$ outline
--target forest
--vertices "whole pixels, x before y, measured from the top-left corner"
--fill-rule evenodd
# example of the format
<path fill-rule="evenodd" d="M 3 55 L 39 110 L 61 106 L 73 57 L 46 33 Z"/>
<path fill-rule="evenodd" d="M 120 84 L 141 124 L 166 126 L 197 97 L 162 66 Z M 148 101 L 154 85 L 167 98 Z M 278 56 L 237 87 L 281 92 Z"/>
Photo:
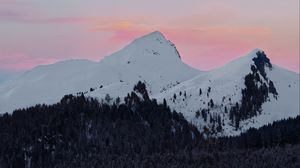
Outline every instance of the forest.
<path fill-rule="evenodd" d="M 208 167 L 220 167 L 224 168 L 235 167 L 300 167 L 300 117 L 287 119 L 273 123 L 257 129 L 251 129 L 237 137 L 207 138 L 193 125 L 186 121 L 182 114 L 175 111 L 171 111 L 166 102 L 160 104 L 154 99 L 149 98 L 145 84 L 140 81 L 134 88 L 132 92 L 125 97 L 124 101 L 110 99 L 108 94 L 106 101 L 100 101 L 94 98 L 86 97 L 82 94 L 77 96 L 71 95 L 64 96 L 59 103 L 52 105 L 38 105 L 29 108 L 16 110 L 11 114 L 4 114 L 0 116 L 0 168 L 39 168 L 92 167 L 148 168 L 153 167 L 195 168 Z"/>

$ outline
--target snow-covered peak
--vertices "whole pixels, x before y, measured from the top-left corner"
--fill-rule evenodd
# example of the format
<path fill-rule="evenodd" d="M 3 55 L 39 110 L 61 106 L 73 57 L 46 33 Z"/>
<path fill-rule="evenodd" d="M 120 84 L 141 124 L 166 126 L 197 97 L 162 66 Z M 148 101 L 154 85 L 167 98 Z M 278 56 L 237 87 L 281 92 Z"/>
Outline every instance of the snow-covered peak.
<path fill-rule="evenodd" d="M 163 34 L 157 31 L 146 35 L 134 40 L 134 41 L 117 52 L 109 56 L 105 57 L 102 61 L 108 64 L 137 64 L 142 66 L 146 66 L 150 64 L 159 64 L 164 65 L 171 64 L 175 65 L 182 64 L 179 54 L 174 44 L 165 38 Z"/>
<path fill-rule="evenodd" d="M 166 92 L 156 95 L 157 99 L 161 101 L 166 99 L 171 108 L 179 112 L 182 112 L 185 117 L 200 128 L 207 127 L 214 131 L 215 126 L 212 121 L 216 121 L 216 118 L 220 117 L 224 124 L 224 128 L 219 135 L 236 135 L 252 127 L 257 127 L 285 118 L 299 116 L 299 73 L 291 72 L 272 64 L 270 60 L 262 49 L 256 49 L 245 55 L 227 64 L 220 68 L 205 72 L 172 88 Z M 237 103 L 244 108 L 247 104 L 251 104 L 253 100 L 258 101 L 262 96 L 263 91 L 267 100 L 261 101 L 261 109 L 258 110 L 257 115 L 242 120 L 238 129 L 234 125 L 230 116 L 230 111 Z M 261 95 L 255 97 L 256 92 Z M 268 88 L 264 92 L 263 87 Z M 249 81 L 253 84 L 249 86 Z M 276 91 L 273 93 L 274 87 Z M 249 94 L 246 95 L 246 90 Z M 249 99 L 246 99 L 247 95 Z"/>
<path fill-rule="evenodd" d="M 254 49 L 247 54 L 230 62 L 226 64 L 220 68 L 215 69 L 208 72 L 207 74 L 214 73 L 215 73 L 216 70 L 219 73 L 221 73 L 220 76 L 227 74 L 243 76 L 248 73 L 251 72 L 251 65 L 255 65 L 255 58 L 261 58 L 261 57 L 265 58 L 261 60 L 259 59 L 259 61 L 263 61 L 265 65 L 265 63 L 269 64 L 270 62 L 269 58 L 265 54 L 265 52 L 261 49 Z"/>
<path fill-rule="evenodd" d="M 155 32 L 152 32 L 136 39 L 136 40 L 133 41 L 135 42 L 150 41 L 156 40 L 159 41 L 167 41 L 165 37 L 162 33 L 158 31 L 153 31 Z"/>
<path fill-rule="evenodd" d="M 146 81 L 151 94 L 156 94 L 166 90 L 173 86 L 178 84 L 199 74 L 198 70 L 192 68 L 181 61 L 177 50 L 173 43 L 169 41 L 159 32 L 154 32 L 137 39 L 119 51 L 105 58 L 99 62 L 95 62 L 83 60 L 74 60 L 62 61 L 51 65 L 39 66 L 27 72 L 16 79 L 5 85 L 0 85 L 0 113 L 7 112 L 12 112 L 13 109 L 26 107 L 40 103 L 52 104 L 60 100 L 61 97 L 67 94 L 75 94 L 81 92 L 97 97 L 102 98 L 108 93 L 113 97 L 118 97 L 126 96 L 128 92 L 131 92 L 134 85 L 139 81 Z"/>
<path fill-rule="evenodd" d="M 264 50 L 257 48 L 254 49 L 245 56 L 248 57 L 255 57 L 258 55 L 255 55 L 259 52 L 264 52 Z"/>

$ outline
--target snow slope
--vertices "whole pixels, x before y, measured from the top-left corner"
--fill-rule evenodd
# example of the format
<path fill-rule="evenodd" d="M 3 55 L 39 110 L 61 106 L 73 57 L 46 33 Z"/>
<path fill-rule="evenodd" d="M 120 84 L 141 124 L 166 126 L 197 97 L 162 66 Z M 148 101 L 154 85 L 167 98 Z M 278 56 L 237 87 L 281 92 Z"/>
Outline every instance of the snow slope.
<path fill-rule="evenodd" d="M 242 90 L 245 89 L 245 78 L 247 74 L 251 73 L 251 65 L 255 65 L 253 59 L 257 57 L 257 52 L 263 52 L 257 48 L 244 57 L 231 62 L 220 68 L 205 72 L 194 69 L 190 67 L 181 61 L 180 56 L 174 44 L 169 41 L 159 32 L 154 32 L 135 40 L 130 44 L 119 51 L 111 55 L 106 57 L 99 62 L 94 62 L 86 60 L 71 60 L 59 62 L 51 65 L 39 66 L 8 82 L 0 84 L 0 113 L 11 112 L 16 109 L 21 108 L 25 108 L 39 103 L 52 104 L 58 102 L 65 94 L 77 94 L 82 92 L 86 95 L 102 99 L 108 94 L 113 98 L 120 97 L 122 101 L 122 98 L 132 91 L 134 85 L 139 81 L 145 82 L 151 98 L 155 98 L 161 102 L 166 99 L 169 106 L 173 109 L 182 113 L 187 119 L 203 130 L 216 130 L 215 121 L 218 117 L 222 124 L 222 130 L 213 133 L 218 136 L 227 135 L 236 135 L 246 130 L 251 127 L 258 127 L 285 118 L 300 115 L 299 110 L 299 74 L 286 70 L 275 65 L 271 68 L 264 68 L 268 79 L 264 79 L 261 83 L 257 83 L 258 86 L 273 81 L 279 96 L 269 94 L 267 101 L 262 104 L 260 114 L 241 121 L 240 128 L 236 129 L 230 117 L 229 112 L 225 112 L 225 107 L 229 110 L 237 103 L 241 103 L 242 99 Z M 202 110 L 208 110 L 206 121 L 201 113 Z M 214 106 L 208 103 L 213 100 Z M 261 73 L 259 78 L 263 79 Z M 202 94 L 199 94 L 201 88 Z"/>
<path fill-rule="evenodd" d="M 233 61 L 218 69 L 203 73 L 172 88 L 166 92 L 155 95 L 161 102 L 165 98 L 170 106 L 175 110 L 179 112 L 182 112 L 187 119 L 202 129 L 205 127 L 212 128 L 213 124 L 210 123 L 210 115 L 213 117 L 218 115 L 224 123 L 223 131 L 216 134 L 221 135 L 236 135 L 252 127 L 256 128 L 280 119 L 297 116 L 300 115 L 299 108 L 299 74 L 286 70 L 274 65 L 272 69 L 266 68 L 266 72 L 268 79 L 273 81 L 278 93 L 277 99 L 272 95 L 269 94 L 269 101 L 263 103 L 261 115 L 256 116 L 241 122 L 241 129 L 235 130 L 234 126 L 229 119 L 229 114 L 225 112 L 225 106 L 227 106 L 228 111 L 236 102 L 240 103 L 242 98 L 241 90 L 245 88 L 245 76 L 251 72 L 251 65 L 255 65 L 252 59 L 256 57 L 256 53 L 261 50 L 256 49 L 244 57 Z M 196 117 L 196 111 L 200 111 L 203 109 L 209 109 L 210 111 L 206 122 L 203 117 Z M 208 108 L 208 102 L 212 99 L 214 103 L 214 108 Z M 203 93 L 200 96 L 200 87 Z M 209 86 L 212 90 L 208 93 Z M 174 94 L 176 94 L 176 98 L 174 101 Z M 186 96 L 184 96 L 184 92 L 186 92 Z M 180 92 L 182 93 L 180 97 Z"/>
<path fill-rule="evenodd" d="M 84 60 L 71 60 L 59 62 L 51 65 L 39 66 L 25 73 L 18 78 L 8 83 L 0 85 L 0 113 L 11 112 L 15 109 L 27 107 L 40 103 L 52 104 L 60 100 L 63 95 L 70 94 L 75 94 L 79 92 L 84 92 L 88 95 L 94 95 L 101 97 L 108 93 L 114 97 L 119 96 L 124 96 L 133 89 L 133 85 L 140 81 L 147 81 L 150 91 L 154 94 L 163 91 L 200 73 L 200 71 L 192 68 L 182 62 L 175 46 L 169 41 L 159 32 L 154 32 L 137 39 L 127 46 L 119 51 L 105 58 L 99 62 L 95 62 Z"/>

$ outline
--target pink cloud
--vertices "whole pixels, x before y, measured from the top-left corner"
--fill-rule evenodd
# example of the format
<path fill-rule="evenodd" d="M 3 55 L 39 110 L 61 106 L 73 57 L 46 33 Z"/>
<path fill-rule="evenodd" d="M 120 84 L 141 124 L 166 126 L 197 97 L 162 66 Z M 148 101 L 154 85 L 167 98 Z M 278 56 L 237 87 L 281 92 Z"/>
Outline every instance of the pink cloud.
<path fill-rule="evenodd" d="M 17 20 L 19 21 L 26 16 L 18 12 L 7 10 L 0 10 L 0 21 L 13 21 L 11 20 L 17 21 Z"/>
<path fill-rule="evenodd" d="M 293 48 L 289 53 L 288 59 L 284 59 L 282 55 L 283 48 L 292 48 L 288 46 L 283 47 L 282 43 L 275 45 L 272 38 L 274 35 L 273 29 L 265 25 L 247 26 L 243 26 L 220 24 L 216 24 L 216 21 L 221 22 L 229 18 L 236 19 L 236 13 L 225 6 L 213 6 L 220 11 L 216 14 L 211 14 L 208 16 L 204 11 L 204 14 L 187 18 L 173 20 L 166 23 L 160 23 L 160 19 L 147 16 L 109 17 L 100 16 L 90 17 L 71 16 L 73 17 L 38 17 L 31 15 L 6 11 L 0 11 L 0 20 L 34 24 L 78 24 L 83 25 L 87 28 L 85 33 L 101 33 L 106 34 L 105 41 L 101 49 L 95 41 L 91 39 L 89 43 L 79 41 L 82 48 L 90 49 L 95 51 L 95 53 L 99 53 L 99 58 L 104 54 L 115 51 L 136 38 L 152 31 L 159 30 L 169 39 L 175 43 L 181 54 L 184 61 L 193 66 L 200 69 L 206 70 L 222 66 L 227 62 L 243 55 L 255 48 L 261 48 L 268 51 L 268 54 L 275 63 L 281 64 L 294 70 L 299 71 L 299 65 L 297 59 L 299 52 L 299 48 Z M 22 54 L 11 54 L 9 59 L 0 54 L 0 65 L 1 69 L 27 69 L 39 64 L 44 64 L 48 62 L 52 63 L 55 60 L 39 58 L 31 58 L 30 56 Z M 5 65 L 3 62 L 7 61 L 11 58 L 11 62 Z M 13 65 L 13 61 L 17 61 L 19 56 L 21 60 Z M 79 39 L 82 35 L 73 35 Z M 156 25 L 151 23 L 159 23 Z M 73 45 L 77 47 L 80 45 Z"/>
<path fill-rule="evenodd" d="M 175 43 L 185 62 L 199 69 L 206 70 L 219 67 L 230 61 L 246 54 L 254 48 L 260 48 L 265 49 L 271 58 L 276 63 L 281 63 L 295 70 L 300 66 L 294 62 L 296 61 L 291 61 L 296 53 L 293 51 L 289 52 L 291 56 L 291 59 L 279 59 L 283 56 L 279 55 L 278 49 L 274 48 L 272 42 L 272 29 L 265 27 L 248 27 L 226 26 L 220 26 L 200 27 L 196 28 L 192 27 L 181 27 L 157 25 L 152 25 L 142 22 L 140 18 L 126 19 L 107 18 L 95 17 L 88 18 L 82 17 L 66 17 L 64 18 L 55 18 L 39 20 L 38 23 L 51 23 L 70 24 L 79 23 L 90 27 L 87 33 L 96 33 L 98 32 L 106 34 L 105 41 L 102 45 L 102 49 L 98 48 L 97 41 L 91 39 L 92 44 L 79 42 L 80 46 L 90 50 L 89 51 L 94 57 L 91 59 L 97 60 L 96 56 L 92 52 L 98 53 L 100 59 L 102 55 L 102 58 L 105 54 L 113 52 L 132 41 L 133 39 L 146 34 L 152 31 L 158 30 L 163 32 L 166 36 L 169 39 Z M 33 58 L 23 54 L 11 54 L 9 57 L 1 55 L 0 62 L 1 69 L 12 69 L 17 70 L 33 68 L 35 65 L 51 63 L 57 61 L 53 59 Z M 8 63 L 4 62 L 11 61 Z"/>
<path fill-rule="evenodd" d="M 1 13 L 0 11 L 0 21 L 14 22 L 19 23 L 23 23 L 42 24 L 72 24 L 85 23 L 89 23 L 94 21 L 93 18 L 85 17 L 64 17 L 50 18 L 36 17 L 32 17 L 24 14 L 11 12 L 2 11 Z"/>
<path fill-rule="evenodd" d="M 4 10 L 0 11 L 0 17 L 4 18 L 6 17 L 10 18 L 8 17 L 19 17 L 20 15 L 20 13 L 15 12 L 7 10 Z"/>

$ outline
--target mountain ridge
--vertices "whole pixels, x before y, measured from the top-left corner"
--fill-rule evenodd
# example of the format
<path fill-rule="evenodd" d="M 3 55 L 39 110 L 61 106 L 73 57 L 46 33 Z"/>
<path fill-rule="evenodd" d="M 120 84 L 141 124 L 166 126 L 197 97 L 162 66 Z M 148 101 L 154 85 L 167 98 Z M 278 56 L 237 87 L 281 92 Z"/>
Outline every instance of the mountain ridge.
<path fill-rule="evenodd" d="M 0 85 L 0 113 L 11 112 L 16 109 L 28 107 L 37 104 L 53 104 L 60 100 L 66 94 L 79 94 L 83 93 L 87 96 L 103 99 L 108 95 L 114 100 L 118 97 L 122 99 L 131 92 L 134 85 L 139 81 L 145 83 L 150 97 L 162 102 L 166 100 L 172 109 L 182 113 L 189 121 L 198 126 L 199 130 L 210 129 L 215 136 L 235 135 L 245 131 L 251 127 L 258 127 L 277 120 L 298 115 L 299 109 L 297 102 L 299 98 L 299 74 L 281 68 L 272 63 L 262 49 L 255 49 L 245 56 L 230 62 L 219 68 L 209 71 L 203 71 L 197 70 L 182 62 L 175 45 L 164 37 L 162 33 L 156 31 L 136 39 L 131 43 L 123 48 L 98 62 L 83 60 L 68 60 L 49 65 L 39 66 L 27 72 L 20 77 L 4 85 Z M 254 105 L 245 103 L 250 100 Z M 241 115 L 233 111 L 241 111 Z M 259 98 L 259 101 L 252 101 Z M 238 108 L 234 108 L 237 103 Z"/>
<path fill-rule="evenodd" d="M 263 62 L 256 65 L 254 60 L 259 57 L 260 53 L 265 53 L 261 50 L 254 50 L 249 54 L 237 60 L 231 62 L 218 69 L 203 73 L 172 88 L 169 92 L 156 95 L 159 100 L 166 99 L 171 108 L 184 114 L 187 119 L 202 129 L 208 128 L 212 129 L 218 125 L 226 126 L 221 131 L 226 135 L 237 135 L 251 127 L 257 128 L 265 124 L 278 120 L 299 115 L 299 74 L 290 72 L 275 65 L 264 65 Z M 239 113 L 234 111 L 231 118 L 231 111 L 236 105 L 238 104 Z M 261 73 L 256 67 L 263 63 L 264 69 Z M 251 110 L 244 110 L 244 108 L 248 108 L 252 109 L 253 113 L 249 113 Z M 243 118 L 242 111 L 247 112 Z M 236 124 L 242 126 L 235 129 Z M 240 118 L 237 123 L 236 117 Z M 254 103 L 253 106 L 248 103 Z M 253 110 L 254 106 L 257 110 Z"/>
<path fill-rule="evenodd" d="M 188 79 L 193 76 L 197 75 L 199 71 L 188 66 L 179 59 L 174 46 L 159 33 L 155 32 L 137 39 L 122 49 L 111 55 L 110 57 L 106 57 L 99 62 L 83 60 L 72 60 L 64 61 L 49 65 L 39 66 L 25 73 L 18 78 L 5 85 L 0 85 L 0 109 L 1 113 L 6 112 L 12 112 L 14 109 L 26 107 L 39 103 L 52 104 L 59 100 L 63 95 L 70 94 L 75 94 L 79 92 L 86 92 L 93 88 L 98 88 L 102 86 L 104 91 L 99 94 L 104 95 L 111 90 L 105 91 L 105 88 L 109 88 L 123 85 L 123 95 L 126 95 L 137 81 L 147 81 L 152 85 L 151 93 L 159 91 Z M 117 91 L 113 97 L 121 96 Z M 171 64 L 172 66 L 165 67 L 167 64 Z M 156 41 L 158 37 L 160 40 Z"/>

